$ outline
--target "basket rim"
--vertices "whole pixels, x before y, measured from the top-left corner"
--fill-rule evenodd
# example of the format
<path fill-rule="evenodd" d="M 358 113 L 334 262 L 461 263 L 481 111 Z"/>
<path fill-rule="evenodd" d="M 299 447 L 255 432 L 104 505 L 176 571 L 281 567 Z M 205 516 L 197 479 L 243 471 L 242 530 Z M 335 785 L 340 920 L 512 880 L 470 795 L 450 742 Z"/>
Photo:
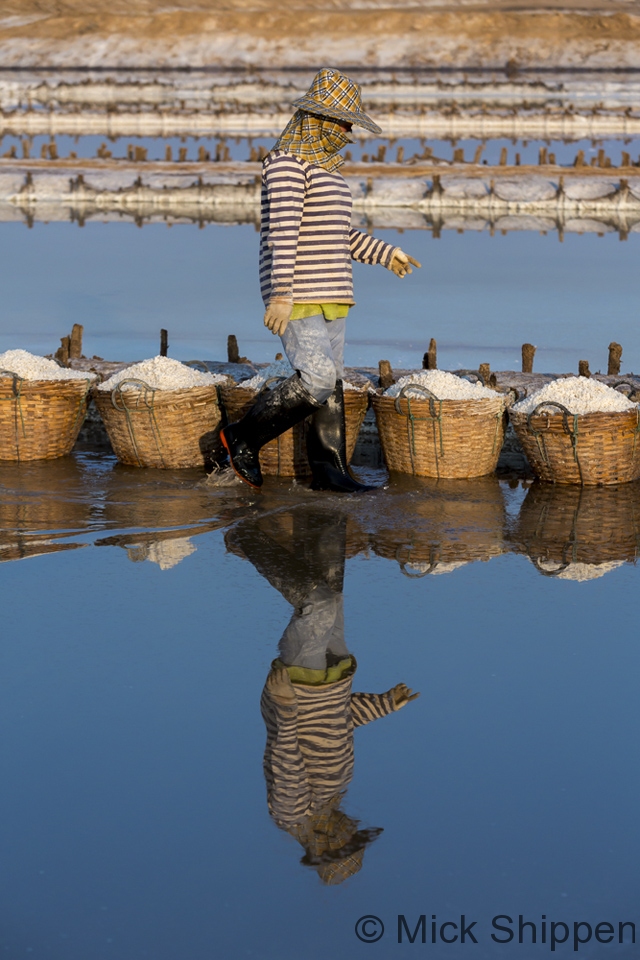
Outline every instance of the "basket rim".
<path fill-rule="evenodd" d="M 578 417 L 581 421 L 592 418 L 595 422 L 610 419 L 620 419 L 631 416 L 636 421 L 640 414 L 640 404 L 638 404 L 628 410 L 620 411 L 594 411 L 587 413 L 580 414 L 568 413 L 571 418 Z M 535 418 L 543 418 L 559 422 L 563 420 L 564 415 L 562 411 L 550 412 L 546 412 L 542 411 L 535 414 Z M 531 414 L 523 411 L 518 411 L 510 406 L 509 411 L 510 418 L 517 420 L 527 421 Z"/>

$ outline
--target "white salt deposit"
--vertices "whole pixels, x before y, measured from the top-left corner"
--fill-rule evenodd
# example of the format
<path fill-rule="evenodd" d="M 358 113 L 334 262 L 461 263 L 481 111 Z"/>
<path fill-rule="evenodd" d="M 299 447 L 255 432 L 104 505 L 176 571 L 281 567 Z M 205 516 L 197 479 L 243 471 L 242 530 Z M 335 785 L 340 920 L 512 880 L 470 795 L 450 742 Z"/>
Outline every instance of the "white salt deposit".
<path fill-rule="evenodd" d="M 133 379 L 142 381 L 154 390 L 172 390 L 213 385 L 227 382 L 227 378 L 223 375 L 201 372 L 173 359 L 161 356 L 157 356 L 126 368 L 114 374 L 97 387 L 102 391 L 110 391 L 124 380 Z M 133 384 L 125 384 L 123 391 L 142 389 L 141 385 Z"/>
<path fill-rule="evenodd" d="M 624 561 L 613 561 L 597 564 L 591 564 L 579 562 L 571 563 L 565 568 L 560 570 L 556 575 L 557 579 L 569 580 L 577 582 L 583 582 L 597 579 L 603 576 L 607 573 L 623 565 Z M 558 565 L 550 561 L 538 561 L 538 566 L 542 569 L 552 573 L 558 569 Z"/>
<path fill-rule="evenodd" d="M 79 371 L 61 367 L 53 360 L 33 354 L 21 349 L 7 351 L 0 354 L 0 370 L 12 372 L 25 379 L 31 381 L 42 380 L 46 381 L 65 380 L 85 380 L 95 378 L 95 374 L 84 371 Z"/>
<path fill-rule="evenodd" d="M 480 383 L 474 383 L 445 371 L 437 370 L 428 370 L 413 373 L 401 378 L 384 392 L 385 396 L 397 397 L 403 388 L 412 384 L 424 386 L 438 399 L 447 400 L 461 400 L 465 399 L 476 400 L 484 399 L 488 397 L 496 399 L 496 392 L 485 387 Z M 407 389 L 405 396 L 426 399 L 426 395 L 423 391 Z"/>
<path fill-rule="evenodd" d="M 470 561 L 447 562 L 438 562 L 434 565 L 427 562 L 417 562 L 409 562 L 405 564 L 405 570 L 416 576 L 429 574 L 432 575 L 439 575 L 451 573 L 460 568 L 467 565 Z"/>
<path fill-rule="evenodd" d="M 244 388 L 252 390 L 259 391 L 264 385 L 266 381 L 274 377 L 280 377 L 287 379 L 294 374 L 294 369 L 286 358 L 281 359 L 283 360 L 274 361 L 249 380 L 241 381 L 239 385 Z"/>
<path fill-rule="evenodd" d="M 596 380 L 579 376 L 580 377 L 561 378 L 546 385 L 530 396 L 513 405 L 513 410 L 519 413 L 530 413 L 542 402 L 556 402 L 562 404 L 573 414 L 583 414 L 597 412 L 620 412 L 627 411 L 637 406 L 619 392 Z"/>

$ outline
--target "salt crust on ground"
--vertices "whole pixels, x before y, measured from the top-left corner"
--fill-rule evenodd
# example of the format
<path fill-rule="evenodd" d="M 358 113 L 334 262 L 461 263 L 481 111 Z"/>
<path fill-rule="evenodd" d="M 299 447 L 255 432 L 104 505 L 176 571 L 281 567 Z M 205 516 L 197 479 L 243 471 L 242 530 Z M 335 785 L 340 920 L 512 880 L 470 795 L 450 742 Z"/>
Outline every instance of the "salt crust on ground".
<path fill-rule="evenodd" d="M 22 349 L 14 349 L 0 354 L 0 370 L 12 372 L 29 381 L 83 380 L 95 378 L 95 374 L 84 371 L 79 371 L 61 367 L 54 361 L 44 357 L 32 354 Z"/>
<path fill-rule="evenodd" d="M 274 377 L 281 377 L 286 379 L 292 376 L 295 371 L 287 359 L 283 358 L 272 363 L 249 380 L 240 381 L 238 385 L 251 390 L 259 391 L 264 385 L 266 381 Z M 344 380 L 343 385 L 344 390 L 356 390 L 363 389 L 363 387 L 359 387 Z"/>
<path fill-rule="evenodd" d="M 102 391 L 109 391 L 125 380 L 133 378 L 142 381 L 154 390 L 172 390 L 197 387 L 210 386 L 227 382 L 227 378 L 222 375 L 202 372 L 189 367 L 178 361 L 164 356 L 158 356 L 133 365 L 115 373 L 107 380 L 97 387 Z M 127 384 L 122 388 L 124 392 L 143 389 L 139 384 Z"/>
<path fill-rule="evenodd" d="M 525 398 L 512 406 L 515 412 L 528 414 L 532 412 L 538 404 L 556 402 L 562 404 L 573 414 L 584 414 L 596 412 L 625 412 L 637 406 L 616 390 L 596 380 L 580 376 L 580 377 L 561 378 L 546 385 L 529 397 Z"/>
<path fill-rule="evenodd" d="M 416 372 L 401 378 L 384 392 L 384 396 L 397 397 L 405 385 L 418 384 L 427 388 L 437 399 L 448 400 L 478 400 L 497 397 L 496 392 L 485 387 L 480 383 L 474 383 L 445 371 L 434 370 Z M 422 391 L 408 389 L 405 395 L 419 399 L 428 399 Z"/>

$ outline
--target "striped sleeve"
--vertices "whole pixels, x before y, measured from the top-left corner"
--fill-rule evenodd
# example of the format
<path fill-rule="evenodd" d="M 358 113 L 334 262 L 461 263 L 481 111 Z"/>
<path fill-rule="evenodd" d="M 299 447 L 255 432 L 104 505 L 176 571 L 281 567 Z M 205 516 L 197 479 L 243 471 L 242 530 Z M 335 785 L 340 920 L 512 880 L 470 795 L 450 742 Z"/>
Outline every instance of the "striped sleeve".
<path fill-rule="evenodd" d="M 306 190 L 306 173 L 299 161 L 287 155 L 277 157 L 265 169 L 263 179 L 264 200 L 261 229 L 269 255 L 269 263 L 265 265 L 270 273 L 270 299 L 287 300 L 293 302 L 293 292 L 294 272 Z"/>
<path fill-rule="evenodd" d="M 351 710 L 354 726 L 357 727 L 388 715 L 395 710 L 395 707 L 391 691 L 381 694 L 355 693 L 351 695 Z"/>
<path fill-rule="evenodd" d="M 350 229 L 349 234 L 349 246 L 352 259 L 364 263 L 373 265 L 378 264 L 387 267 L 391 260 L 394 252 L 397 248 L 381 240 L 355 229 Z"/>
<path fill-rule="evenodd" d="M 310 812 L 312 797 L 305 761 L 300 748 L 297 726 L 298 714 L 297 703 L 279 703 L 273 698 L 263 696 L 263 716 L 267 722 L 268 736 L 264 759 L 264 773 L 267 786 L 268 806 L 271 814 L 277 822 L 284 824 L 292 824 L 300 821 Z"/>

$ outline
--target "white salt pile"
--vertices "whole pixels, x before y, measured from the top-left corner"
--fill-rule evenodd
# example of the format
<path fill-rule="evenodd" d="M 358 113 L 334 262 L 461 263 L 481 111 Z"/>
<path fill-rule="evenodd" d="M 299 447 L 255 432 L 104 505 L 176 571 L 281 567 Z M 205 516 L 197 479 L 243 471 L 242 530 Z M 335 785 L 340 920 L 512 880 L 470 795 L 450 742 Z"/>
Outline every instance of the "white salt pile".
<path fill-rule="evenodd" d="M 157 356 L 126 368 L 114 374 L 97 387 L 102 391 L 110 391 L 124 380 L 133 379 L 142 381 L 154 390 L 172 390 L 213 385 L 227 382 L 227 378 L 223 375 L 201 372 L 173 359 L 161 356 Z M 123 386 L 123 391 L 143 389 L 140 385 L 130 383 Z"/>
<path fill-rule="evenodd" d="M 566 407 L 571 413 L 576 415 L 597 412 L 625 412 L 637 406 L 621 393 L 594 379 L 579 376 L 558 379 L 546 385 L 536 392 L 515 404 L 512 409 L 519 413 L 529 414 L 541 403 L 557 402 Z"/>
<path fill-rule="evenodd" d="M 583 582 L 597 579 L 603 576 L 607 573 L 623 565 L 624 561 L 612 561 L 596 564 L 591 564 L 579 562 L 571 563 L 555 575 L 557 579 L 569 580 L 577 582 Z M 552 573 L 558 569 L 558 565 L 550 561 L 538 561 L 538 566 L 544 570 Z"/>
<path fill-rule="evenodd" d="M 496 399 L 496 392 L 485 387 L 480 383 L 474 383 L 445 371 L 437 370 L 428 370 L 413 373 L 401 378 L 384 392 L 384 396 L 397 397 L 404 387 L 413 384 L 426 387 L 436 398 L 444 400 L 462 400 L 466 399 L 477 400 L 489 397 Z M 423 391 L 407 389 L 405 396 L 426 399 L 426 395 Z"/>
<path fill-rule="evenodd" d="M 270 379 L 275 377 L 287 379 L 293 375 L 295 371 L 287 359 L 284 358 L 273 362 L 263 369 L 251 379 L 240 381 L 238 385 L 244 388 L 257 391 L 261 390 L 265 383 Z M 357 385 L 344 380 L 343 385 L 343 390 L 359 390 L 368 389 L 369 383 L 364 383 Z"/>
<path fill-rule="evenodd" d="M 7 351 L 0 354 L 0 370 L 10 372 L 30 381 L 42 380 L 46 381 L 65 380 L 86 380 L 95 378 L 95 374 L 84 371 L 79 371 L 61 367 L 54 361 L 41 356 L 35 355 L 21 349 Z"/>
<path fill-rule="evenodd" d="M 294 369 L 286 358 L 275 361 L 270 364 L 250 379 L 242 381 L 238 384 L 243 388 L 258 391 L 263 387 L 266 381 L 274 377 L 280 377 L 287 379 L 294 374 Z"/>
<path fill-rule="evenodd" d="M 423 575 L 427 574 L 432 575 L 439 575 L 451 573 L 460 568 L 467 565 L 470 561 L 437 562 L 433 565 L 427 562 L 406 562 L 405 569 L 415 576 Z"/>

